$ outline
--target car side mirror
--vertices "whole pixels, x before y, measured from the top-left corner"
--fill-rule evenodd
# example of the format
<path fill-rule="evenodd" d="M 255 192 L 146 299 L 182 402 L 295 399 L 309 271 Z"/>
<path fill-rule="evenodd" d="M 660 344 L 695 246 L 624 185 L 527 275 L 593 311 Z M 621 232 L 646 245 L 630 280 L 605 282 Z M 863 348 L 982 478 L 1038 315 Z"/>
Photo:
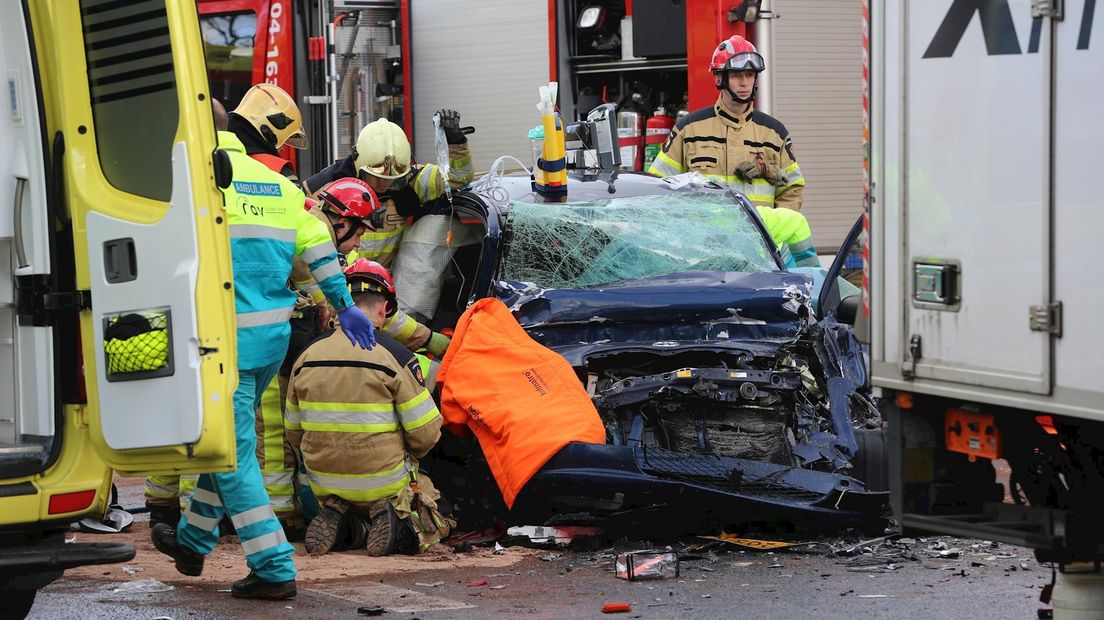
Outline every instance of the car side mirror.
<path fill-rule="evenodd" d="M 221 189 L 225 189 L 229 187 L 233 179 L 232 164 L 229 155 L 224 149 L 216 149 L 213 154 L 213 159 L 214 179 L 217 187 Z"/>
<path fill-rule="evenodd" d="M 852 295 L 841 300 L 834 313 L 838 322 L 854 326 L 858 313 L 861 295 Z"/>

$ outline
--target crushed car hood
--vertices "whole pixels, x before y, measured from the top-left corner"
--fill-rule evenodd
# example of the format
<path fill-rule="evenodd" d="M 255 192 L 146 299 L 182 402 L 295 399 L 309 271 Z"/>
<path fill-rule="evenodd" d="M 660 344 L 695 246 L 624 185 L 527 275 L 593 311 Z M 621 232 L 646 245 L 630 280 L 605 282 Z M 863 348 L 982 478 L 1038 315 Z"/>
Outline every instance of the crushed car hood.
<path fill-rule="evenodd" d="M 495 293 L 511 310 L 521 325 L 544 345 L 554 348 L 568 344 L 635 341 L 686 341 L 788 339 L 794 337 L 813 315 L 810 303 L 812 280 L 806 276 L 784 272 L 754 273 L 692 271 L 627 281 L 601 287 L 562 289 L 542 289 L 527 283 L 499 281 Z"/>

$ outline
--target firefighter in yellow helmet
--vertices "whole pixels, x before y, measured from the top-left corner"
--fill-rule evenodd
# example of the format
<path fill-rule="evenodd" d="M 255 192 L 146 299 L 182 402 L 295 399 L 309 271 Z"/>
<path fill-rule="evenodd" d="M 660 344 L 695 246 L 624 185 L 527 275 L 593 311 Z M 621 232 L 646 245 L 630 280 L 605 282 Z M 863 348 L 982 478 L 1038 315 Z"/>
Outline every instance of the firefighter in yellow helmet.
<path fill-rule="evenodd" d="M 249 156 L 298 184 L 298 180 L 292 162 L 282 157 L 279 152 L 285 145 L 297 149 L 307 149 L 308 141 L 302 126 L 302 115 L 291 96 L 284 90 L 273 84 L 260 83 L 253 86 L 246 92 L 238 106 L 229 115 L 229 131 L 239 136 Z"/>
<path fill-rule="evenodd" d="M 364 233 L 355 256 L 377 261 L 385 267 L 390 267 L 406 226 L 413 220 L 432 211 L 427 204 L 443 196 L 447 181 L 455 190 L 469 183 L 473 176 L 472 160 L 465 132 L 459 125 L 460 114 L 452 110 L 441 110 L 442 125 L 449 147 L 449 179 L 445 179 L 437 165 L 412 166 L 411 146 L 402 128 L 386 119 L 379 119 L 365 126 L 359 133 L 354 150 L 349 156 L 308 178 L 304 184 L 305 191 L 312 196 L 330 182 L 345 177 L 357 177 L 369 184 L 378 195 L 387 213 L 383 227 Z"/>
<path fill-rule="evenodd" d="M 440 436 L 443 419 L 426 387 L 424 368 L 418 357 L 386 334 L 378 333 L 377 347 L 370 351 L 354 350 L 340 342 L 336 333 L 309 346 L 295 363 L 288 390 L 284 423 L 289 443 L 300 449 L 310 485 L 323 508 L 307 529 L 305 545 L 307 552 L 318 555 L 336 549 L 366 548 L 371 556 L 418 552 L 427 548 L 446 536 L 456 523 L 439 508 L 440 496 L 426 475 L 418 471 L 418 461 L 435 445 Z M 344 272 L 355 304 L 373 319 L 374 324 L 381 327 L 395 306 L 395 287 L 386 269 L 373 261 L 358 259 Z"/>

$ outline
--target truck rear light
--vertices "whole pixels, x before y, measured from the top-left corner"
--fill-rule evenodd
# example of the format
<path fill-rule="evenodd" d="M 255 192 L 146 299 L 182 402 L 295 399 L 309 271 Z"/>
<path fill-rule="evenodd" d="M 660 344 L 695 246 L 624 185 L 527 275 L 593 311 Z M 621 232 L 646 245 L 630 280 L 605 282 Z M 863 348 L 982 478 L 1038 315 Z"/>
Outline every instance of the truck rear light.
<path fill-rule="evenodd" d="M 48 508 L 48 514 L 57 514 L 68 513 L 86 509 L 91 505 L 95 498 L 96 490 L 88 490 L 69 493 L 58 494 L 50 497 Z"/>
<path fill-rule="evenodd" d="M 979 457 L 989 459 L 1000 459 L 1002 446 L 1000 433 L 991 414 L 948 408 L 945 415 L 945 441 L 947 450 L 968 455 L 971 463 Z"/>
<path fill-rule="evenodd" d="M 1050 415 L 1037 415 L 1035 418 L 1036 423 L 1040 425 L 1045 432 L 1050 435 L 1057 435 L 1058 433 L 1053 421 L 1053 417 Z"/>

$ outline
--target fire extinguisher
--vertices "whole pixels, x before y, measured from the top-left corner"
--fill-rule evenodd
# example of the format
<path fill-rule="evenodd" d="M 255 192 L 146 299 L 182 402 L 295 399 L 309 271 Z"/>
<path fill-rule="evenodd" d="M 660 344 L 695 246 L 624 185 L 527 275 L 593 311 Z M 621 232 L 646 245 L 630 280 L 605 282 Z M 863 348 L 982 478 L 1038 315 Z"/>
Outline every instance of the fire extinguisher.
<path fill-rule="evenodd" d="M 660 107 L 655 110 L 654 115 L 648 118 L 646 122 L 645 148 L 644 155 L 643 170 L 648 170 L 654 160 L 673 129 L 676 121 L 667 114 L 665 108 Z"/>
<path fill-rule="evenodd" d="M 643 170 L 643 162 L 645 113 L 640 103 L 642 96 L 634 92 L 630 101 L 622 106 L 617 115 L 619 144 L 621 155 L 621 170 Z"/>

